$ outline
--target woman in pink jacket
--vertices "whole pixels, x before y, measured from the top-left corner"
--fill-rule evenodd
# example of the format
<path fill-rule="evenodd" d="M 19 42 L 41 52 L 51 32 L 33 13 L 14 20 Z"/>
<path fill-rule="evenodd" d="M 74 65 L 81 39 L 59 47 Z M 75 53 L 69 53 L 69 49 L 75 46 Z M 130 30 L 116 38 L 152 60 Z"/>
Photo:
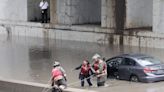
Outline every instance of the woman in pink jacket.
<path fill-rule="evenodd" d="M 53 90 L 56 90 L 56 88 L 60 89 L 61 90 L 65 89 L 67 87 L 66 80 L 66 75 L 65 70 L 61 67 L 59 62 L 55 61 L 54 65 L 53 66 L 54 68 L 52 70 L 52 77 L 51 82 L 52 82 L 51 86 L 53 86 Z M 53 91 L 55 92 L 57 91 Z"/>

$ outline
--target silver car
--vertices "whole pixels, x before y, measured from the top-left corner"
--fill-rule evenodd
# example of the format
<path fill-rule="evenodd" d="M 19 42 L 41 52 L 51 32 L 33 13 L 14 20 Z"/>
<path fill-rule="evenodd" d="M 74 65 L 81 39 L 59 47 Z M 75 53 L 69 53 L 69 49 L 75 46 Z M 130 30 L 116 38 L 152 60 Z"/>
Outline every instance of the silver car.
<path fill-rule="evenodd" d="M 121 79 L 126 80 L 137 82 L 154 82 L 164 80 L 164 64 L 159 61 L 159 60 L 147 55 L 141 54 L 125 54 L 121 55 L 111 58 L 106 61 L 107 65 L 107 67 L 108 77 L 113 76 L 117 78 L 117 79 Z"/>

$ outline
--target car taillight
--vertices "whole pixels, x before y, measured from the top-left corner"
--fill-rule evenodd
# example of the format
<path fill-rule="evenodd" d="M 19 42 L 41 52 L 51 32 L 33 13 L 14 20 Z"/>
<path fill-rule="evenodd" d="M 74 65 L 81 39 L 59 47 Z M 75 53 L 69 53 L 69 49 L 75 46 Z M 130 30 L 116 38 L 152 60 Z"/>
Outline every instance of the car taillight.
<path fill-rule="evenodd" d="M 145 67 L 143 71 L 146 73 L 152 73 L 157 70 L 152 69 L 147 67 L 146 69 Z"/>

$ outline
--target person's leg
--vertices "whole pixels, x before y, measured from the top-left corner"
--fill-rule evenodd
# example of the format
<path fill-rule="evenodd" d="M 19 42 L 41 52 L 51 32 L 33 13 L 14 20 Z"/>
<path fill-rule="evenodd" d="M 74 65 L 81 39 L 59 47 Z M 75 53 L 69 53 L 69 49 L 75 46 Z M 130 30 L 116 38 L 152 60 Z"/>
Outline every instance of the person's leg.
<path fill-rule="evenodd" d="M 106 76 L 102 76 L 101 79 L 101 85 L 104 86 L 105 86 Z"/>
<path fill-rule="evenodd" d="M 44 14 L 42 9 L 42 14 L 41 12 L 42 17 L 41 20 L 43 24 L 44 22 Z"/>
<path fill-rule="evenodd" d="M 103 86 L 105 85 L 105 81 L 103 77 L 99 77 L 98 79 L 97 77 L 97 85 L 98 87 Z"/>
<path fill-rule="evenodd" d="M 47 23 L 48 17 L 47 9 L 45 9 L 45 23 Z"/>
<path fill-rule="evenodd" d="M 65 79 L 61 79 L 60 81 L 59 79 L 59 88 L 62 90 L 66 88 L 67 86 Z"/>
<path fill-rule="evenodd" d="M 104 86 L 105 82 L 103 81 L 104 82 L 99 82 L 99 86 Z"/>
<path fill-rule="evenodd" d="M 52 92 L 56 92 L 56 88 L 52 88 Z"/>
<path fill-rule="evenodd" d="M 52 88 L 52 92 L 61 92 L 63 91 L 57 88 Z"/>
<path fill-rule="evenodd" d="M 46 23 L 46 9 L 44 9 L 44 23 Z"/>
<path fill-rule="evenodd" d="M 84 87 L 84 82 L 85 84 L 84 80 L 85 78 L 82 74 L 81 76 L 81 87 Z"/>
<path fill-rule="evenodd" d="M 101 86 L 100 79 L 101 78 L 97 78 L 97 86 L 100 87 Z"/>
<path fill-rule="evenodd" d="M 90 80 L 90 76 L 89 78 L 88 76 L 87 81 L 90 87 L 91 85 L 92 87 L 92 84 Z"/>

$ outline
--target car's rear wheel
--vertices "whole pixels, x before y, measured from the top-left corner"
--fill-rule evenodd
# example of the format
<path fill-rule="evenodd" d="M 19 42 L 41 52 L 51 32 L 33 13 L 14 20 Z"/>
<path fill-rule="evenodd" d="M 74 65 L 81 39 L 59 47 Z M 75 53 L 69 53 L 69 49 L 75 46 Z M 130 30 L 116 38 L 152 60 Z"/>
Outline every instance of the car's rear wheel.
<path fill-rule="evenodd" d="M 130 77 L 130 81 L 135 82 L 139 82 L 139 78 L 135 75 L 133 75 Z"/>

